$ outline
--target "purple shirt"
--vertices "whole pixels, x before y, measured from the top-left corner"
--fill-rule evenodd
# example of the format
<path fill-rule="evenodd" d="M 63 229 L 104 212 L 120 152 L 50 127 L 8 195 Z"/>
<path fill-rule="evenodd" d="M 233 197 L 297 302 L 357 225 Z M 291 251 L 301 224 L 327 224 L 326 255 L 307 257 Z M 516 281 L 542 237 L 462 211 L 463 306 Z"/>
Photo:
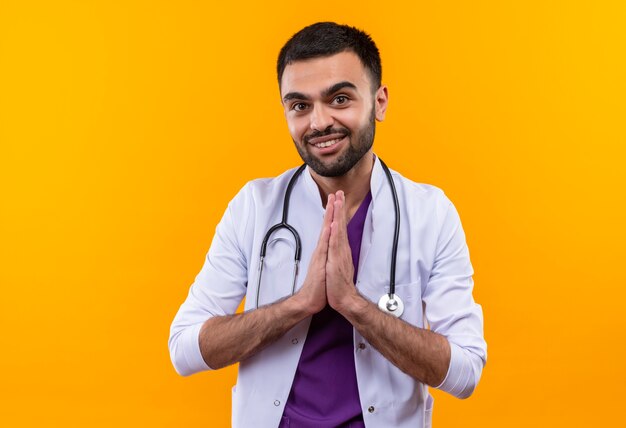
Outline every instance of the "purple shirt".
<path fill-rule="evenodd" d="M 320 428 L 329 427 L 364 428 L 355 368 L 354 357 L 353 327 L 343 316 L 327 305 L 323 310 L 313 316 L 295 375 L 290 393 L 279 428 Z M 354 268 L 354 281 L 356 282 L 362 237 L 367 211 L 372 198 L 369 192 L 346 227 Z"/>

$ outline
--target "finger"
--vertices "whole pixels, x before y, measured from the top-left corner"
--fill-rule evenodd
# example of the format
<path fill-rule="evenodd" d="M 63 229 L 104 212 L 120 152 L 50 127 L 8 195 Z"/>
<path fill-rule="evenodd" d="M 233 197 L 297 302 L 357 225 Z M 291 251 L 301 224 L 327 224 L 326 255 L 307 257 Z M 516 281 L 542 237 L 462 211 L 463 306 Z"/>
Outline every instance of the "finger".
<path fill-rule="evenodd" d="M 331 224 L 334 214 L 334 206 L 336 199 L 336 195 L 331 193 L 328 196 L 326 207 L 326 210 L 324 220 L 329 226 Z"/>
<path fill-rule="evenodd" d="M 339 217 L 341 213 L 342 202 L 341 193 L 339 190 L 334 196 L 335 196 L 334 201 L 334 210 L 333 221 L 335 222 L 339 222 Z"/>
<path fill-rule="evenodd" d="M 340 199 L 342 203 L 342 211 L 340 217 L 339 217 L 342 223 L 342 226 L 347 226 L 348 214 L 347 209 L 347 205 L 344 191 L 340 191 Z"/>
<path fill-rule="evenodd" d="M 334 210 L 335 194 L 329 194 L 323 221 L 322 232 L 323 235 L 324 229 L 328 229 L 328 232 L 330 232 L 330 225 L 333 219 L 334 214 Z M 322 238 L 322 234 L 320 237 L 320 243 Z M 328 240 L 328 236 L 325 241 L 326 243 Z"/>
<path fill-rule="evenodd" d="M 330 227 L 333 218 L 334 212 L 334 206 L 335 196 L 334 194 L 330 194 L 327 201 L 322 228 L 316 250 L 318 250 L 324 257 L 328 250 L 329 237 L 331 232 Z"/>
<path fill-rule="evenodd" d="M 342 192 L 337 192 L 334 204 L 334 212 L 333 221 L 331 225 L 331 232 L 329 244 L 331 251 L 339 251 L 341 245 L 347 241 L 347 232 L 343 218 L 345 214 L 345 198 Z"/>
<path fill-rule="evenodd" d="M 340 240 L 338 221 L 332 221 L 330 228 L 330 233 L 328 249 L 329 254 L 330 258 L 338 253 Z"/>
<path fill-rule="evenodd" d="M 328 262 L 332 264 L 332 269 L 339 269 L 340 271 L 349 272 L 352 268 L 352 260 L 351 251 L 347 237 L 347 231 L 338 221 L 332 221 L 330 231 L 330 236 L 327 256 Z"/>
<path fill-rule="evenodd" d="M 345 195 L 342 191 L 338 191 L 336 197 L 335 201 L 334 214 L 334 222 L 336 222 L 338 226 L 338 233 L 340 239 L 347 239 L 347 209 L 345 201 Z"/>

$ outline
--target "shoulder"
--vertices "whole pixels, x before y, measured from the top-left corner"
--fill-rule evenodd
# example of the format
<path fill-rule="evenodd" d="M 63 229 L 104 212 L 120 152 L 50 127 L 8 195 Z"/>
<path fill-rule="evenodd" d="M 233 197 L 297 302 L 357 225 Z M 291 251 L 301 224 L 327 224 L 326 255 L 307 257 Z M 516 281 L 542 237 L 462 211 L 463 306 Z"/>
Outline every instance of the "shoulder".
<path fill-rule="evenodd" d="M 395 183 L 399 187 L 398 192 L 402 192 L 409 203 L 414 202 L 421 205 L 425 204 L 434 206 L 445 207 L 451 204 L 451 202 L 448 198 L 443 190 L 435 185 L 417 182 L 405 177 L 397 171 L 390 170 Z"/>
<path fill-rule="evenodd" d="M 262 195 L 284 189 L 298 168 L 299 167 L 294 167 L 275 177 L 263 178 L 258 178 L 247 182 L 241 189 L 238 194 Z"/>
<path fill-rule="evenodd" d="M 434 230 L 442 230 L 446 224 L 455 225 L 460 222 L 456 209 L 454 205 L 441 188 L 431 184 L 419 183 L 405 177 L 396 171 L 391 170 L 391 173 L 397 186 L 398 198 L 405 214 L 409 219 L 417 219 L 427 225 Z"/>
<path fill-rule="evenodd" d="M 283 195 L 289 181 L 298 168 L 296 166 L 275 177 L 263 178 L 259 178 L 249 181 L 242 187 L 229 204 L 230 209 L 238 210 L 243 209 L 249 210 L 253 206 L 263 205 L 268 202 L 274 201 L 277 195 Z"/>
<path fill-rule="evenodd" d="M 399 188 L 398 195 L 404 216 L 411 230 L 418 230 L 424 233 L 423 237 L 429 236 L 430 242 L 434 244 L 437 249 L 445 248 L 446 244 L 457 235 L 464 242 L 464 234 L 459 215 L 454 205 L 441 188 L 430 184 L 418 183 L 404 177 L 397 173 L 392 173 Z"/>
<path fill-rule="evenodd" d="M 263 178 L 258 178 L 250 181 L 245 184 L 242 190 L 246 189 L 247 191 L 254 192 L 263 192 L 272 191 L 278 187 L 286 187 L 289 181 L 298 168 L 299 167 L 295 167 L 285 171 L 281 174 L 275 177 Z"/>
<path fill-rule="evenodd" d="M 287 184 L 296 169 L 291 169 L 276 177 L 270 178 L 260 178 L 249 181 L 244 185 L 230 201 L 222 219 L 222 223 L 232 231 L 236 236 L 242 248 L 254 241 L 250 237 L 258 224 L 263 224 L 272 214 L 276 209 L 280 209 Z"/>

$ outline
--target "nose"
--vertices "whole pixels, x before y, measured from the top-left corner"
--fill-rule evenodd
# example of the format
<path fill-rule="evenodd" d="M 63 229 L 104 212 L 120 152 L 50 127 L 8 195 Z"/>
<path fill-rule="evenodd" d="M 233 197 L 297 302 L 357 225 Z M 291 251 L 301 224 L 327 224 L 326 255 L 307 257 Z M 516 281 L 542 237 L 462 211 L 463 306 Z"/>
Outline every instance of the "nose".
<path fill-rule="evenodd" d="M 325 106 L 321 105 L 314 105 L 313 110 L 310 117 L 310 126 L 311 130 L 321 131 L 325 130 L 333 125 L 334 120 L 332 116 Z"/>

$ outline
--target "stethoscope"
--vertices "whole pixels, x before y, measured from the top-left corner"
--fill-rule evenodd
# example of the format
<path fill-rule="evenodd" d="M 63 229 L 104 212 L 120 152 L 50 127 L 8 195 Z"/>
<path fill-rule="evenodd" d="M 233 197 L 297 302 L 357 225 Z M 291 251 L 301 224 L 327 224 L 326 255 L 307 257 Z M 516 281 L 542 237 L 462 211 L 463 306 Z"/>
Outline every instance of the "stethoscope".
<path fill-rule="evenodd" d="M 263 239 L 260 252 L 260 261 L 258 271 L 258 275 L 256 295 L 256 306 L 258 309 L 262 273 L 268 242 L 272 234 L 279 229 L 287 229 L 294 237 L 296 245 L 292 281 L 292 286 L 291 295 L 295 293 L 296 282 L 301 254 L 301 239 L 296 229 L 287 222 L 289 207 L 290 196 L 296 180 L 305 168 L 307 164 L 303 164 L 295 171 L 288 184 L 285 192 L 282 217 L 282 221 L 276 224 L 269 229 Z M 395 284 L 396 262 L 400 224 L 400 219 L 399 204 L 396 189 L 390 171 L 384 162 L 379 158 L 382 167 L 387 177 L 393 197 L 395 212 L 395 226 L 391 258 L 389 293 L 383 294 L 378 302 L 378 307 L 383 311 L 396 317 L 400 317 L 404 310 L 404 305 L 401 299 L 395 295 Z"/>

